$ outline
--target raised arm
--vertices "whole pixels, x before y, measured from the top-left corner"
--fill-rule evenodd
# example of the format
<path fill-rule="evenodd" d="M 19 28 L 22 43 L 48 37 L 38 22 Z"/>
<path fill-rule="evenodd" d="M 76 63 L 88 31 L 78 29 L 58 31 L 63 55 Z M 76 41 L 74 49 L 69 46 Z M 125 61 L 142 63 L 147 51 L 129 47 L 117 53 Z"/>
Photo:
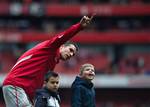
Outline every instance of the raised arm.
<path fill-rule="evenodd" d="M 93 15 L 89 17 L 87 16 L 83 16 L 80 21 L 80 22 L 74 25 L 73 25 L 69 28 L 63 32 L 62 32 L 54 37 L 51 42 L 54 47 L 57 48 L 69 40 L 74 36 L 80 31 L 88 26 L 91 22 L 94 16 L 95 15 Z"/>

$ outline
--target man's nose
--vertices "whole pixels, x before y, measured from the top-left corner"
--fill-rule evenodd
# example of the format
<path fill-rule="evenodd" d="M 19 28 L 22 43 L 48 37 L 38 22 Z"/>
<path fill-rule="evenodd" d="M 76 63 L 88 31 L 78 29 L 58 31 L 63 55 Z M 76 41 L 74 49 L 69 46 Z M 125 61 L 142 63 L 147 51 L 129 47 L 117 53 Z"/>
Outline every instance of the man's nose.
<path fill-rule="evenodd" d="M 70 56 L 73 56 L 73 53 L 70 53 Z"/>

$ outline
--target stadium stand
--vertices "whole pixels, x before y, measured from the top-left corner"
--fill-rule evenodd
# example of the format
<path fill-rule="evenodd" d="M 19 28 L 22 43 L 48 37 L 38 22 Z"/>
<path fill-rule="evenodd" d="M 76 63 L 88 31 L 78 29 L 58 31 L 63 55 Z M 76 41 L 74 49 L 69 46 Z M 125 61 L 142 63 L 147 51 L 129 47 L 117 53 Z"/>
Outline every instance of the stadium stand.
<path fill-rule="evenodd" d="M 20 1 L 12 0 L 0 0 L 0 67 L 0 75 L 8 73 L 11 68 L 14 64 L 19 56 L 24 52 L 32 47 L 39 42 L 40 42 L 52 37 L 55 34 L 65 29 L 79 20 L 81 16 L 90 14 L 96 12 L 97 14 L 94 21 L 90 27 L 82 32 L 71 40 L 79 45 L 80 49 L 79 53 L 73 58 L 69 61 L 60 63 L 55 70 L 61 74 L 70 75 L 76 75 L 78 71 L 80 65 L 86 62 L 92 63 L 96 68 L 96 74 L 100 76 L 103 75 L 122 75 L 126 76 L 145 75 L 150 75 L 150 0 L 82 0 L 18 0 Z M 127 86 L 126 91 L 120 92 L 121 88 L 114 90 L 113 87 L 104 89 L 100 87 L 96 88 L 97 97 L 96 98 L 97 103 L 97 107 L 150 107 L 149 100 L 150 93 L 144 90 L 136 89 L 130 90 Z M 69 103 L 68 100 L 70 96 L 63 96 L 68 94 L 70 88 L 66 88 L 61 88 L 63 94 L 62 97 L 64 100 L 62 103 L 62 107 L 69 107 Z M 0 101 L 0 107 L 4 107 L 3 97 Z M 134 90 L 133 94 L 130 93 Z M 141 101 L 137 100 L 141 98 Z M 121 99 L 116 99 L 119 97 Z"/>

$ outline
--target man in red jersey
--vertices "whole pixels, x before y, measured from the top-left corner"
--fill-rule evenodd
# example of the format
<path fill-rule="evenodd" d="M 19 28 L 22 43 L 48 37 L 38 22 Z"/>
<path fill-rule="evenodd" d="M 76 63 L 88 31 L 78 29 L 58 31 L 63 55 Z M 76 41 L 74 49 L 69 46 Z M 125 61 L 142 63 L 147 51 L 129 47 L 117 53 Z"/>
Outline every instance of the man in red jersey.
<path fill-rule="evenodd" d="M 61 33 L 55 36 L 51 39 L 43 42 L 37 45 L 23 54 L 12 68 L 10 72 L 5 79 L 3 83 L 3 93 L 6 105 L 6 107 L 32 107 L 32 102 L 35 92 L 35 90 L 42 87 L 44 79 L 44 76 L 50 69 L 52 72 L 55 66 L 59 61 L 60 60 L 65 60 L 69 59 L 73 56 L 74 56 L 77 50 L 76 46 L 73 44 L 66 44 L 65 46 L 65 43 L 81 30 L 89 25 L 93 17 L 84 16 L 80 21 L 80 22 L 72 26 L 68 29 Z"/>

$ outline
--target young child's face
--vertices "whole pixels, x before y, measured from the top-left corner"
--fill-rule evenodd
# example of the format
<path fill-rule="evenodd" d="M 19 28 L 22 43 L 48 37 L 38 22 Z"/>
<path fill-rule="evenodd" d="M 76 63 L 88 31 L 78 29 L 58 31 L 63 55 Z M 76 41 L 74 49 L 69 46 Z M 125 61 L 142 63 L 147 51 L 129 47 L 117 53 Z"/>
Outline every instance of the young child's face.
<path fill-rule="evenodd" d="M 59 87 L 59 77 L 52 77 L 54 76 L 50 77 L 47 83 L 46 84 L 47 88 L 51 91 L 53 92 L 57 92 Z"/>
<path fill-rule="evenodd" d="M 82 77 L 87 80 L 92 81 L 93 80 L 95 76 L 95 72 L 94 67 L 90 66 L 89 67 L 85 67 L 83 72 Z"/>

